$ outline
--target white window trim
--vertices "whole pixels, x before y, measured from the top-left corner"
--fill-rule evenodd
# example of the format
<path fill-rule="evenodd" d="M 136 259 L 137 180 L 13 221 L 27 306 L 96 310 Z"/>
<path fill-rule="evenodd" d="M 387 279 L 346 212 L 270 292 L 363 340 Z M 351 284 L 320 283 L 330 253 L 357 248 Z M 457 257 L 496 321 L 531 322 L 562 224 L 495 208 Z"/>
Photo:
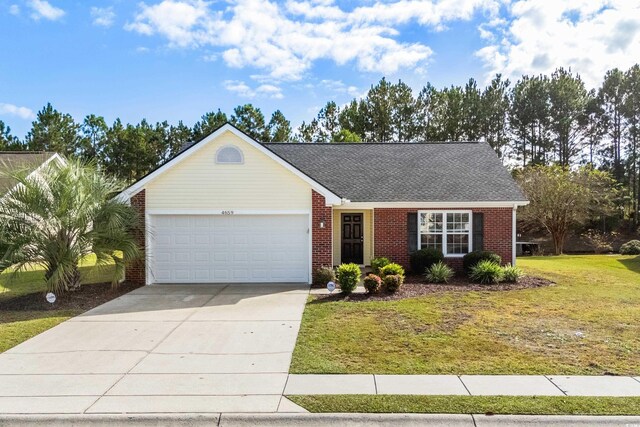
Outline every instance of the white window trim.
<path fill-rule="evenodd" d="M 229 144 L 222 146 L 217 149 L 215 155 L 215 164 L 224 165 L 239 165 L 244 164 L 244 155 L 241 149 L 238 147 L 232 144 Z M 240 155 L 240 161 L 238 162 L 227 162 L 219 161 L 219 156 L 221 151 L 230 148 L 236 150 Z"/>
<path fill-rule="evenodd" d="M 471 210 L 418 210 L 417 227 L 417 248 L 421 249 L 421 226 L 420 228 L 421 216 L 424 213 L 431 213 L 442 214 L 443 220 L 442 233 L 428 233 L 431 234 L 442 234 L 442 251 L 445 258 L 462 258 L 465 254 L 447 254 L 447 223 L 446 216 L 450 213 L 465 213 L 469 215 L 469 240 L 468 238 L 469 243 L 468 248 L 470 253 L 473 249 L 473 214 Z M 464 234 L 462 233 L 450 233 L 453 234 Z"/>

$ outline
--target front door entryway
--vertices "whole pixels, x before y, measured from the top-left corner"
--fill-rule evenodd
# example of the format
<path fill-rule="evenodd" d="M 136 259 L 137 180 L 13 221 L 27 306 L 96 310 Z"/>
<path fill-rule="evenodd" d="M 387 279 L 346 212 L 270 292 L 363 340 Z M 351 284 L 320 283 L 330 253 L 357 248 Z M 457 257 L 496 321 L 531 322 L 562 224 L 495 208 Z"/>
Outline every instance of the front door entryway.
<path fill-rule="evenodd" d="M 342 230 L 341 241 L 341 263 L 350 263 L 363 264 L 363 213 L 343 213 L 341 217 Z"/>

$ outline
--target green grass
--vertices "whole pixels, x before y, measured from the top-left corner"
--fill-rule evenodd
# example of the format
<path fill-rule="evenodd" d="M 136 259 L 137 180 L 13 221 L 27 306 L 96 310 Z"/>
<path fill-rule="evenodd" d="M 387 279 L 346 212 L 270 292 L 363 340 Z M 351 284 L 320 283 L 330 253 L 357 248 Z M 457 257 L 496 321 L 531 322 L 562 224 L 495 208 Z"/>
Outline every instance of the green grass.
<path fill-rule="evenodd" d="M 38 334 L 57 325 L 62 322 L 81 313 L 83 310 L 14 311 L 1 310 L 0 315 L 0 353 L 5 351 Z M 6 271 L 0 274 L 0 303 L 31 293 L 44 293 L 46 289 L 44 278 L 44 272 L 40 266 L 35 265 L 31 270 L 14 273 Z M 96 260 L 94 255 L 83 260 L 80 265 L 80 270 L 85 283 L 99 283 L 111 281 L 114 265 L 95 267 Z"/>
<path fill-rule="evenodd" d="M 10 269 L 0 273 L 0 301 L 11 299 L 23 295 L 38 292 L 45 292 L 46 288 L 44 278 L 44 270 L 38 265 L 34 265 L 28 270 L 15 273 Z M 83 259 L 80 264 L 80 273 L 85 283 L 95 283 L 110 282 L 113 274 L 113 264 L 96 267 L 96 258 L 94 254 Z"/>
<path fill-rule="evenodd" d="M 638 375 L 640 371 L 640 286 L 640 257 L 593 255 L 589 256 L 535 257 L 518 259 L 518 263 L 528 274 L 546 277 L 556 282 L 555 286 L 521 290 L 489 292 L 443 292 L 417 298 L 393 301 L 349 302 L 338 301 L 326 302 L 310 299 L 305 311 L 291 367 L 291 373 L 453 374 L 572 374 L 599 375 L 607 372 L 623 375 Z M 584 334 L 582 338 L 576 335 L 577 330 Z"/>
<path fill-rule="evenodd" d="M 566 397 L 544 396 L 416 396 L 382 395 L 308 395 L 306 396 L 287 396 L 290 400 L 312 412 L 318 413 L 327 412 L 348 413 L 352 412 L 383 413 L 429 413 L 478 414 L 557 415 L 640 415 L 640 397 L 588 397 L 576 396 Z"/>

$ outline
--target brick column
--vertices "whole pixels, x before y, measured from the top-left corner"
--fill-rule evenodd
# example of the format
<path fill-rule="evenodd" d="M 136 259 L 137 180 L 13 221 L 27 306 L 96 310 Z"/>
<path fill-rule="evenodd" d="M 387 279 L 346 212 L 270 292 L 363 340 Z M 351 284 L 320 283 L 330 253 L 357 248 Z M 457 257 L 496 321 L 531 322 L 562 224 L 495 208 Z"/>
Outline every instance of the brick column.
<path fill-rule="evenodd" d="M 146 283 L 146 252 L 145 244 L 146 216 L 145 218 L 146 208 L 146 199 L 145 190 L 142 190 L 131 198 L 131 207 L 138 212 L 141 222 L 139 228 L 133 231 L 133 233 L 142 252 L 141 258 L 126 267 L 125 279 L 129 282 L 145 285 Z"/>
<path fill-rule="evenodd" d="M 312 270 L 322 266 L 332 266 L 332 207 L 326 207 L 325 197 L 312 190 L 312 228 L 311 232 L 312 246 Z M 320 228 L 320 221 L 324 221 L 324 228 Z"/>

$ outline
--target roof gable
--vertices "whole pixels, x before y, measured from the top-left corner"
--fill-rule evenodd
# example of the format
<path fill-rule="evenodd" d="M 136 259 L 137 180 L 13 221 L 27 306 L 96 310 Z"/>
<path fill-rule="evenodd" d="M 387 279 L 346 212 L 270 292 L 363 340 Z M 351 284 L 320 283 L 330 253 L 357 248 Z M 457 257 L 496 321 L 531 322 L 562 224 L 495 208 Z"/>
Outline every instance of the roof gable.
<path fill-rule="evenodd" d="M 313 189 L 324 196 L 328 204 L 339 204 L 341 200 L 340 196 L 330 190 L 323 185 L 299 170 L 298 168 L 285 160 L 276 153 L 268 149 L 262 144 L 256 141 L 232 125 L 227 123 L 206 137 L 182 150 L 179 154 L 160 166 L 126 189 L 119 196 L 128 199 L 143 189 L 148 184 L 172 168 L 198 152 L 203 148 L 226 132 L 232 133 L 243 141 L 264 154 L 305 182 L 309 184 Z"/>

